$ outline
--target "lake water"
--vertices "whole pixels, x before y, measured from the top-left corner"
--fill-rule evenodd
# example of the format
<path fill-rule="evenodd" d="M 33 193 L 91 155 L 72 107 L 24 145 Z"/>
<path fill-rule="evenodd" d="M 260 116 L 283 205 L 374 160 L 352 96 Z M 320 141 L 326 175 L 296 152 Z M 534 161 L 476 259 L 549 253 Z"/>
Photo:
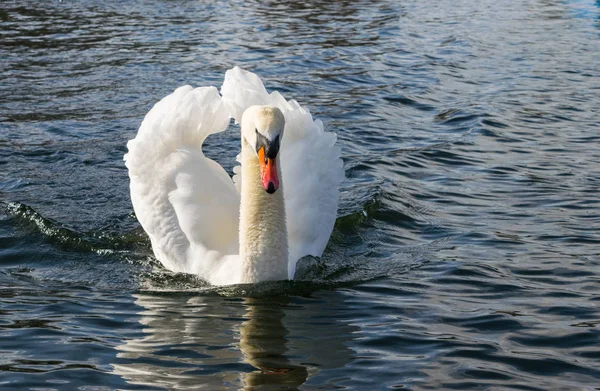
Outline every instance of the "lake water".
<path fill-rule="evenodd" d="M 65 390 L 335 389 L 486 390 L 594 390 L 600 383 L 600 0 L 438 1 L 234 2 L 122 1 L 2 1 L 0 7 L 0 389 Z M 338 220 L 323 259 L 302 261 L 296 281 L 213 289 L 192 276 L 170 274 L 152 256 L 150 244 L 133 214 L 122 155 L 148 109 L 181 84 L 221 86 L 224 71 L 236 65 L 258 73 L 267 87 L 299 101 L 338 135 L 346 168 Z M 208 139 L 205 152 L 230 171 L 239 148 L 239 134 L 233 129 Z"/>

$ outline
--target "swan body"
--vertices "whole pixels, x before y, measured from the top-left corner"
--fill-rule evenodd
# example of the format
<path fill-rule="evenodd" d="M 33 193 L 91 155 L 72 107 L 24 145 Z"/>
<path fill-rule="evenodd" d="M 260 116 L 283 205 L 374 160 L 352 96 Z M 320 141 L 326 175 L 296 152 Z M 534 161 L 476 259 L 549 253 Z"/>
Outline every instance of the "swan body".
<path fill-rule="evenodd" d="M 128 152 L 124 158 L 129 171 L 131 198 L 137 217 L 150 239 L 155 257 L 171 271 L 195 274 L 214 285 L 246 283 L 293 278 L 297 261 L 305 255 L 321 256 L 330 237 L 337 214 L 340 184 L 344 177 L 340 148 L 335 145 L 336 134 L 324 131 L 322 122 L 313 119 L 309 112 L 293 100 L 287 101 L 277 92 L 267 93 L 260 79 L 254 74 L 235 67 L 227 72 L 220 92 L 214 87 L 181 87 L 157 103 L 145 117 L 135 138 L 128 142 Z M 208 135 L 224 131 L 232 119 L 241 125 L 241 152 L 237 159 L 241 166 L 234 167 L 232 179 L 218 163 L 204 156 L 202 145 Z"/>

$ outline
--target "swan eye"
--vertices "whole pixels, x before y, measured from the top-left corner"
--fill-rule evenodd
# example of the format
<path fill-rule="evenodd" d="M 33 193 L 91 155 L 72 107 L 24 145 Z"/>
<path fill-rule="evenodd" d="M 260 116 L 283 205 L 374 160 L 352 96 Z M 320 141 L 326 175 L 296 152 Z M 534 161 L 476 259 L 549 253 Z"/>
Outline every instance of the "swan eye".
<path fill-rule="evenodd" d="M 256 145 L 255 147 L 257 152 L 264 147 L 265 151 L 265 158 L 270 158 L 272 159 L 276 157 L 279 151 L 280 145 L 280 136 L 278 135 L 272 140 L 267 139 L 267 138 L 256 130 L 255 130 L 257 138 L 256 139 Z"/>
<path fill-rule="evenodd" d="M 267 149 L 266 152 L 267 157 L 271 158 L 275 158 L 278 154 L 280 146 L 280 137 L 278 134 L 269 144 Z"/>

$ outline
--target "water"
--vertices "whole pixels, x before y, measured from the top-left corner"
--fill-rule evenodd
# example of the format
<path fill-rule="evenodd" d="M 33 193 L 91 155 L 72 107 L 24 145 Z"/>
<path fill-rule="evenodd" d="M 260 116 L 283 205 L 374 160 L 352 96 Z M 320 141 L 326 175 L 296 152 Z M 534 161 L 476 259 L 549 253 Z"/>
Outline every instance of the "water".
<path fill-rule="evenodd" d="M 600 110 L 600 3 L 592 0 L 440 1 L 399 2 L 171 2 L 3 1 L 0 7 L 0 267 L 0 388 L 48 390 L 282 389 L 541 390 L 591 390 L 600 388 Z M 340 137 L 346 170 L 338 221 L 323 259 L 302 261 L 297 281 L 213 289 L 192 276 L 171 274 L 152 258 L 149 242 L 133 216 L 123 158 L 125 146 L 154 102 L 183 84 L 220 86 L 224 71 L 236 64 L 260 74 L 267 87 L 299 100 Z M 230 170 L 240 141 L 234 130 L 209 138 L 206 153 Z"/>

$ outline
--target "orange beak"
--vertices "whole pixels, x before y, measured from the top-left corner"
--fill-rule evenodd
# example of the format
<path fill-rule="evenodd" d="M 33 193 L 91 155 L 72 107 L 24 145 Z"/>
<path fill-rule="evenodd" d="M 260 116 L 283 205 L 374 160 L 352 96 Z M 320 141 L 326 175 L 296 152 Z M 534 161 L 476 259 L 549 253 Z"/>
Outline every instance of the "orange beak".
<path fill-rule="evenodd" d="M 269 194 L 273 194 L 279 187 L 279 180 L 277 174 L 276 163 L 276 159 L 266 158 L 265 155 L 265 148 L 261 147 L 258 151 L 258 156 L 260 168 L 261 181 L 263 187 Z"/>

